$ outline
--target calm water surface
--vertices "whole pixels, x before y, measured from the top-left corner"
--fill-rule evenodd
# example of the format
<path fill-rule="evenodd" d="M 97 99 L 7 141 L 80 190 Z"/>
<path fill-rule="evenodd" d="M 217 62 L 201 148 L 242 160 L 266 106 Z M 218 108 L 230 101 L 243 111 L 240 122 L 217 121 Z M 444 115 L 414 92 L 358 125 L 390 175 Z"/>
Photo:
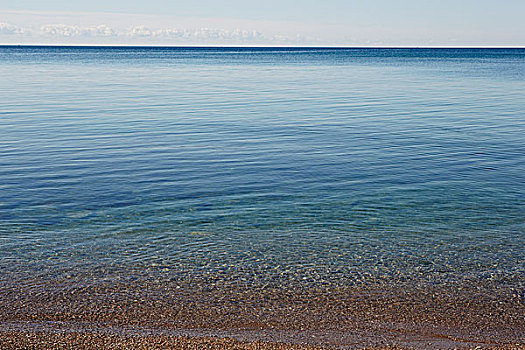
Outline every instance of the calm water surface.
<path fill-rule="evenodd" d="M 296 283 L 344 285 L 382 281 L 408 281 L 412 283 L 491 282 L 522 288 L 524 284 L 525 205 L 525 50 L 517 49 L 403 49 L 285 49 L 0 47 L 0 266 L 4 280 L 50 280 L 88 274 L 93 281 L 118 278 L 188 278 L 211 275 L 218 281 L 246 281 L 250 283 Z"/>

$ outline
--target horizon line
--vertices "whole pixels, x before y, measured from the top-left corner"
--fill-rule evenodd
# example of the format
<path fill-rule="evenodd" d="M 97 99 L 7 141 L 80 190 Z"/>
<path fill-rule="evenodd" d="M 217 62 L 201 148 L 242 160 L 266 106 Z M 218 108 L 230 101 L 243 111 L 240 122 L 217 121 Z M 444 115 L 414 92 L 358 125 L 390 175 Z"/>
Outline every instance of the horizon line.
<path fill-rule="evenodd" d="M 140 44 L 136 45 L 128 44 L 49 44 L 45 43 L 31 44 L 4 44 L 0 43 L 0 47 L 74 47 L 99 48 L 103 47 L 110 48 L 278 48 L 301 49 L 525 49 L 525 45 L 510 45 L 506 46 L 492 45 L 485 46 L 477 45 L 460 45 L 456 46 L 438 45 L 434 46 L 430 45 L 395 45 L 373 46 L 343 46 L 339 45 L 335 46 L 330 45 L 314 46 L 276 45 L 219 45 L 213 44 L 205 45 L 148 45 Z"/>

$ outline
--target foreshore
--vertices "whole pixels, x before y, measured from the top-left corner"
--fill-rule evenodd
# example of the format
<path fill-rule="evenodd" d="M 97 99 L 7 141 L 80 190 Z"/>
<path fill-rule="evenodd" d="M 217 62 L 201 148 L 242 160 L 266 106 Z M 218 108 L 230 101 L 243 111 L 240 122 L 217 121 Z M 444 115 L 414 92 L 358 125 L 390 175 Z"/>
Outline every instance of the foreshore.
<path fill-rule="evenodd" d="M 234 349 L 241 350 L 320 350 L 324 348 L 304 345 L 261 342 L 244 342 L 229 338 L 207 337 L 185 337 L 163 336 L 123 336 L 87 333 L 62 333 L 58 334 L 44 333 L 10 332 L 2 332 L 0 336 L 0 345 L 4 350 L 35 349 L 129 349 L 143 350 L 170 349 L 193 350 L 207 349 L 226 350 Z"/>
<path fill-rule="evenodd" d="M 525 349 L 525 333 L 524 308 L 522 295 L 493 288 L 440 287 L 360 288 L 294 288 L 225 286 L 221 287 L 198 287 L 153 283 L 119 284 L 106 282 L 87 285 L 59 285 L 31 288 L 5 284 L 1 286 L 0 315 L 0 349 L 53 349 L 64 348 L 87 349 L 311 349 L 332 348 L 359 349 L 398 348 L 409 349 L 478 348 Z"/>
<path fill-rule="evenodd" d="M 4 350 L 41 349 L 57 350 L 62 349 L 122 349 L 145 350 L 177 349 L 184 350 L 205 350 L 209 349 L 218 350 L 313 350 L 346 349 L 355 348 L 350 346 L 316 346 L 304 344 L 267 342 L 261 341 L 241 341 L 233 338 L 215 337 L 154 336 L 122 336 L 92 333 L 62 333 L 56 334 L 44 332 L 1 332 L 0 337 L 0 344 Z M 468 344 L 463 344 L 453 349 L 492 349 L 517 350 L 525 348 L 523 344 L 496 345 L 492 344 L 483 346 Z M 380 350 L 396 350 L 413 349 L 414 347 L 393 346 L 381 346 L 367 347 L 367 349 Z M 434 348 L 443 349 L 431 343 L 426 343 L 414 348 L 421 348 L 430 349 Z M 354 347 L 361 349 L 363 347 Z"/>

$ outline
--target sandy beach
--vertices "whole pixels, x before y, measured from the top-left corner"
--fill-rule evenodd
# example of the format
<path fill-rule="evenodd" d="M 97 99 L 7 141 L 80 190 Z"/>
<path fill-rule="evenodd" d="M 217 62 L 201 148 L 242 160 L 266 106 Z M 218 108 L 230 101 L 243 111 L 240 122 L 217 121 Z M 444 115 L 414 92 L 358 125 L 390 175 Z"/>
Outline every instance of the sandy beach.
<path fill-rule="evenodd" d="M 0 344 L 2 348 L 7 350 L 16 349 L 63 349 L 67 348 L 74 349 L 175 349 L 189 350 L 206 349 L 228 350 L 230 349 L 243 350 L 283 350 L 287 349 L 306 350 L 311 350 L 322 349 L 321 347 L 317 347 L 302 345 L 289 345 L 276 343 L 256 342 L 241 342 L 230 338 L 182 337 L 158 336 L 120 336 L 100 334 L 82 333 L 52 334 L 42 333 L 9 332 L 0 334 Z"/>
<path fill-rule="evenodd" d="M 457 286 L 451 289 L 437 287 L 413 288 L 406 287 L 376 289 L 354 288 L 286 288 L 227 286 L 219 288 L 150 283 L 138 284 L 99 283 L 95 286 L 63 285 L 55 284 L 53 288 L 27 289 L 4 285 L 1 290 L 3 296 L 0 302 L 0 345 L 2 349 L 71 347 L 83 349 L 120 348 L 147 349 L 289 349 L 342 348 L 353 349 L 394 347 L 422 349 L 449 348 L 495 348 L 516 349 L 525 347 L 525 329 L 523 299 L 519 294 L 511 294 L 495 289 L 461 289 Z"/>
<path fill-rule="evenodd" d="M 153 350 L 170 349 L 193 350 L 203 349 L 226 350 L 316 350 L 340 348 L 349 348 L 345 346 L 315 346 L 303 344 L 292 344 L 255 341 L 241 341 L 231 338 L 207 337 L 144 336 L 123 336 L 87 333 L 63 333 L 59 334 L 24 332 L 2 332 L 0 336 L 0 344 L 5 350 L 18 349 L 62 349 L 66 348 L 75 349 L 120 349 Z M 523 344 L 496 345 L 492 344 L 485 346 L 479 346 L 466 345 L 454 348 L 471 349 L 479 349 L 483 348 L 513 350 L 524 349 Z M 380 350 L 401 350 L 410 348 L 397 346 L 381 346 L 379 347 L 369 347 L 369 349 Z M 429 343 L 428 348 L 432 348 Z"/>

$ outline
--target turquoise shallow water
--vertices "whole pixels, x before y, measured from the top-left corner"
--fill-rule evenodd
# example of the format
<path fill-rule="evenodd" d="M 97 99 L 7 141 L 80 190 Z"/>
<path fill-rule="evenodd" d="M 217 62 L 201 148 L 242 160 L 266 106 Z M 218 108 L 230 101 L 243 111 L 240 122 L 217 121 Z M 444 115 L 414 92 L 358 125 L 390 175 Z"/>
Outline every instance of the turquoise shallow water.
<path fill-rule="evenodd" d="M 265 283 L 297 281 L 301 283 L 331 285 L 360 283 L 380 279 L 413 283 L 484 282 L 524 287 L 525 201 L 525 49 L 283 49 L 0 47 L 0 268 L 4 279 L 26 278 L 53 280 L 81 273 L 90 275 L 95 280 L 119 277 L 152 276 L 212 276 L 216 279 Z"/>

